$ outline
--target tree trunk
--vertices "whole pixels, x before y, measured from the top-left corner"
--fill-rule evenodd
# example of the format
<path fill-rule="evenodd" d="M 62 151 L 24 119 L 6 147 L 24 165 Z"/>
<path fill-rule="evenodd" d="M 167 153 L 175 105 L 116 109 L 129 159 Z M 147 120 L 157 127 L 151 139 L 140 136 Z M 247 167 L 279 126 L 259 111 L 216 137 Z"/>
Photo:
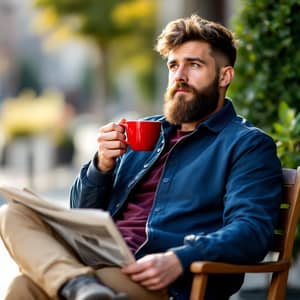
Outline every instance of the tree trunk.
<path fill-rule="evenodd" d="M 91 110 L 93 114 L 96 118 L 99 123 L 103 124 L 108 121 L 108 110 L 109 104 L 111 100 L 111 95 L 109 75 L 109 56 L 107 47 L 103 46 L 98 46 L 100 59 L 96 67 L 95 74 L 96 77 L 94 83 L 94 93 L 92 105 Z"/>
<path fill-rule="evenodd" d="M 225 0 L 214 0 L 208 1 L 190 0 L 186 0 L 185 3 L 185 14 L 188 15 L 195 13 L 199 14 L 202 18 L 205 18 L 209 20 L 224 23 L 225 5 Z"/>

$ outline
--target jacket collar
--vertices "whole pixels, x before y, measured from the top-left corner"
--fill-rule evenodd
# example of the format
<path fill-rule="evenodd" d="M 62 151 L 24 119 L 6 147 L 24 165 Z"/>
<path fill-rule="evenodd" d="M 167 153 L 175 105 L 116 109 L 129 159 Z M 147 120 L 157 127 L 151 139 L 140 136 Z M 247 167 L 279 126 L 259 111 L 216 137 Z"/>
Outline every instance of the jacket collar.
<path fill-rule="evenodd" d="M 198 128 L 202 127 L 206 127 L 210 130 L 214 132 L 219 132 L 225 128 L 230 121 L 237 116 L 236 112 L 230 99 L 229 98 L 225 98 L 224 106 L 223 106 L 221 110 L 214 114 L 213 115 L 203 122 L 199 124 Z"/>

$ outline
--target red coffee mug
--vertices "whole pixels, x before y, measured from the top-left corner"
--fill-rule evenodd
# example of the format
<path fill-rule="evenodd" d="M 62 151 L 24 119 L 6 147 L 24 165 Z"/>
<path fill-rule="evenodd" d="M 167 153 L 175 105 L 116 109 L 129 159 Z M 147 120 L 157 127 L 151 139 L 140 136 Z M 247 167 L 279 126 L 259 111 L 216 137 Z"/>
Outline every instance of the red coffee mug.
<path fill-rule="evenodd" d="M 125 142 L 135 151 L 149 151 L 154 149 L 158 139 L 160 132 L 161 125 L 159 121 L 135 120 L 128 121 L 120 122 L 120 126 L 121 125 L 125 127 L 126 133 L 127 138 Z"/>

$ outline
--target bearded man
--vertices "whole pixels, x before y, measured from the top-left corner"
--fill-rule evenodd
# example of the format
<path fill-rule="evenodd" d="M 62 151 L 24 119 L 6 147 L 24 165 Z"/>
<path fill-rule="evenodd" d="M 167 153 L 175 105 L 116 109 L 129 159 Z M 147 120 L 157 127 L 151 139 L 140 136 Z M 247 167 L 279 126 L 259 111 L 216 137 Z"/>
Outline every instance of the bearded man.
<path fill-rule="evenodd" d="M 169 23 L 158 38 L 156 49 L 167 61 L 169 80 L 164 103 L 164 115 L 150 117 L 145 119 L 158 121 L 162 124 L 160 137 L 153 151 L 133 151 L 125 142 L 124 126 L 113 122 L 101 127 L 97 138 L 98 148 L 95 157 L 83 167 L 71 190 L 70 206 L 76 208 L 100 208 L 110 212 L 123 236 L 136 258 L 136 262 L 122 268 L 104 267 L 96 270 L 87 266 L 67 250 L 66 246 L 37 217 L 23 207 L 10 205 L 1 211 L 1 234 L 10 252 L 21 268 L 23 274 L 14 281 L 5 299 L 71 299 L 75 300 L 102 299 L 165 300 L 169 299 L 188 300 L 193 276 L 188 269 L 193 261 L 206 260 L 246 264 L 261 261 L 268 251 L 272 241 L 273 229 L 276 222 L 281 194 L 281 166 L 276 154 L 276 147 L 272 139 L 263 132 L 236 114 L 232 102 L 225 94 L 234 76 L 234 65 L 236 57 L 236 43 L 232 33 L 223 26 L 194 15 L 188 18 L 175 20 Z M 207 300 L 226 300 L 239 289 L 243 281 L 242 275 L 210 276 L 206 296 Z M 18 220 L 18 229 L 23 236 L 43 238 L 46 242 L 35 249 L 28 242 L 19 247 L 18 236 L 14 236 L 15 225 L 14 220 Z M 35 255 L 26 255 L 21 247 L 32 250 Z"/>

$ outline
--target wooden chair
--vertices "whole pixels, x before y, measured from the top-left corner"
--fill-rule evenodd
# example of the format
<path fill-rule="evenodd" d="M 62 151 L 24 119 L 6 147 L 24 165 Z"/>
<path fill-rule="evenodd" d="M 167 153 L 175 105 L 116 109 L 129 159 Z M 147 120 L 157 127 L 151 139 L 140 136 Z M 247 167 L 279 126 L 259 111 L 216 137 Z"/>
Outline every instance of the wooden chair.
<path fill-rule="evenodd" d="M 269 285 L 268 294 L 268 300 L 284 300 L 286 296 L 286 292 L 288 275 L 291 264 L 293 248 L 300 208 L 300 167 L 296 169 L 283 169 L 284 192 L 281 207 L 280 220 L 278 228 L 274 231 L 275 239 L 274 247 L 270 250 L 273 252 L 278 252 L 278 260 L 274 262 L 263 262 L 253 265 L 241 265 L 217 262 L 201 261 L 192 263 L 191 267 L 191 271 L 194 275 L 190 300 L 199 300 L 204 299 L 207 282 L 209 274 L 225 274 L 248 273 L 272 273 L 272 277 Z"/>

